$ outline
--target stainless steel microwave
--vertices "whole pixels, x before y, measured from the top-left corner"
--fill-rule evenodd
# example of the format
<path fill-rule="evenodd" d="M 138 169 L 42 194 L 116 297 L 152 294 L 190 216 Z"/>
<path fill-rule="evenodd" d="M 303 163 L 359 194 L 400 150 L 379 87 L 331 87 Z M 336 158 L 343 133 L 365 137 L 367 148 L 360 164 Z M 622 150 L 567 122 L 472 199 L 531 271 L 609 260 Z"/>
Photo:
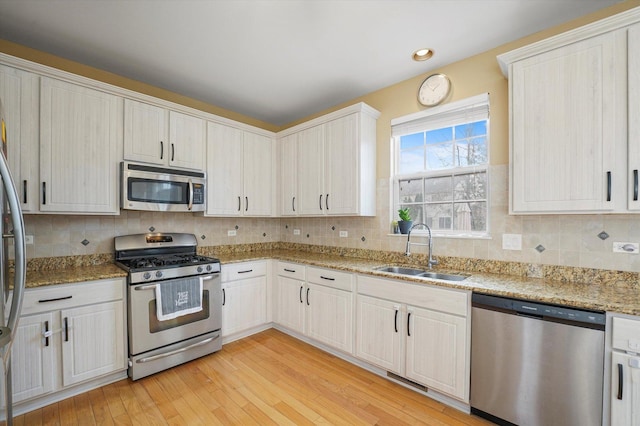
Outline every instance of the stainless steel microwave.
<path fill-rule="evenodd" d="M 150 211 L 191 212 L 205 211 L 206 206 L 206 172 L 178 170 L 127 162 L 121 162 L 121 207 L 124 209 Z"/>

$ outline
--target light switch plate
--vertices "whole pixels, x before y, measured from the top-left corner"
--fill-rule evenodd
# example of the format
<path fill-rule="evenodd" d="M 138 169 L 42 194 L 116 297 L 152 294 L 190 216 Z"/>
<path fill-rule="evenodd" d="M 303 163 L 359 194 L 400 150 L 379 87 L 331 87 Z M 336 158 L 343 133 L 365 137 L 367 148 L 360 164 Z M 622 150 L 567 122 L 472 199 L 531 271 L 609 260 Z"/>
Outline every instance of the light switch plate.
<path fill-rule="evenodd" d="M 300 235 L 300 229 L 294 229 L 293 231 L 293 235 Z"/>
<path fill-rule="evenodd" d="M 231 236 L 235 236 L 237 235 L 237 231 L 235 230 L 228 230 L 227 235 L 231 237 Z"/>
<path fill-rule="evenodd" d="M 503 234 L 502 239 L 502 248 L 505 250 L 522 250 L 522 234 Z"/>
<path fill-rule="evenodd" d="M 339 237 L 348 237 L 348 231 L 340 231 L 339 233 Z"/>
<path fill-rule="evenodd" d="M 25 235 L 25 244 L 30 245 L 34 244 L 34 239 L 33 235 Z"/>

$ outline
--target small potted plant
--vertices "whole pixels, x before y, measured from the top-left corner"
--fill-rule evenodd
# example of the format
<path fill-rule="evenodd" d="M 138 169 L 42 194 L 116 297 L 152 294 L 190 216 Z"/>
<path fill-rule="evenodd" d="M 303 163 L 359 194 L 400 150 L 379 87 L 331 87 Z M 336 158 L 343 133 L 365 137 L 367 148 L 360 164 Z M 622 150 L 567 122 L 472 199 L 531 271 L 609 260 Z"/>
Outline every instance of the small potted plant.
<path fill-rule="evenodd" d="M 398 210 L 398 214 L 400 219 L 398 222 L 398 226 L 401 234 L 407 234 L 411 228 L 413 224 L 410 213 L 410 209 L 408 208 L 402 208 Z"/>

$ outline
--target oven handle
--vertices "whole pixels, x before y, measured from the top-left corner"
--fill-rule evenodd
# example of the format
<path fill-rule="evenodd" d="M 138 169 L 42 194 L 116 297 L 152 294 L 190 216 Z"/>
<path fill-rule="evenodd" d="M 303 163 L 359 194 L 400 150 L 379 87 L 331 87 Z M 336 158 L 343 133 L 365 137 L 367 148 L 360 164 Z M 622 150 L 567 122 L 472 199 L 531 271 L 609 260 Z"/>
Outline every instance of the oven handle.
<path fill-rule="evenodd" d="M 143 285 L 135 287 L 134 290 L 138 291 L 147 290 L 151 290 L 156 288 L 157 284 L 150 284 L 148 285 Z M 217 272 L 213 274 L 215 275 L 210 275 L 202 277 L 202 281 L 207 281 L 212 279 L 220 273 L 218 272 Z"/>
<path fill-rule="evenodd" d="M 144 363 L 167 357 L 207 344 L 220 337 L 219 333 L 214 336 L 193 344 L 186 347 L 160 354 L 136 360 L 136 363 Z"/>

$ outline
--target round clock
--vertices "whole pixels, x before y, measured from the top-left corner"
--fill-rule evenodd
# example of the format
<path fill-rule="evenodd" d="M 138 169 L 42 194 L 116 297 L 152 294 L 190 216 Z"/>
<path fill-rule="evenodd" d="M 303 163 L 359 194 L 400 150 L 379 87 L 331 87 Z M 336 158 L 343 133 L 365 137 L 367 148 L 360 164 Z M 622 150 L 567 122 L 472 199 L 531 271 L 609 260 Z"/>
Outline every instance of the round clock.
<path fill-rule="evenodd" d="M 425 106 L 434 106 L 439 104 L 448 97 L 451 91 L 451 83 L 448 77 L 443 74 L 434 74 L 427 77 L 421 85 L 418 92 L 418 101 Z"/>

